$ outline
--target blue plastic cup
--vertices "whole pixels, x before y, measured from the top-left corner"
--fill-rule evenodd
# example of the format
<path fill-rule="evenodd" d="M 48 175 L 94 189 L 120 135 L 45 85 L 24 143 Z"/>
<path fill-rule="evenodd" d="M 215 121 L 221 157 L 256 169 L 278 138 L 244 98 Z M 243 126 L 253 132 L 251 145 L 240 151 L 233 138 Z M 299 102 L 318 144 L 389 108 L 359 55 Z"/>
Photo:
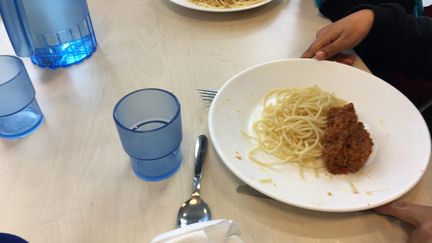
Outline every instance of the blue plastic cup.
<path fill-rule="evenodd" d="M 0 55 L 0 137 L 10 139 L 15 139 L 25 137 L 37 129 L 41 124 L 43 120 L 43 116 L 35 97 L 35 90 L 33 86 L 23 63 L 19 58 L 12 56 L 8 56 Z"/>
<path fill-rule="evenodd" d="M 168 178 L 176 173 L 181 164 L 181 157 L 180 146 L 182 138 L 182 129 L 180 108 L 180 104 L 177 98 L 171 93 L 161 89 L 149 88 L 135 91 L 122 98 L 115 106 L 113 115 L 123 148 L 130 157 L 134 173 L 140 178 L 146 181 L 160 181 Z"/>

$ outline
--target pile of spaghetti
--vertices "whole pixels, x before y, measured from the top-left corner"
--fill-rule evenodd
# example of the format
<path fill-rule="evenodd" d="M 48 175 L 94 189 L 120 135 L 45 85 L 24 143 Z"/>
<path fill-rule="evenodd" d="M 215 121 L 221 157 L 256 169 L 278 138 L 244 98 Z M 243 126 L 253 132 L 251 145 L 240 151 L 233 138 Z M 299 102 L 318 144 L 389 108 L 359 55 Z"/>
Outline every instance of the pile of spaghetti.
<path fill-rule="evenodd" d="M 262 1 L 263 0 L 189 0 L 192 2 L 203 7 L 214 8 L 218 8 L 222 9 L 227 8 L 240 8 L 250 6 Z"/>
<path fill-rule="evenodd" d="M 256 139 L 258 146 L 251 150 L 249 154 L 249 159 L 259 164 L 266 166 L 271 166 L 277 164 L 292 162 L 297 162 L 301 167 L 316 168 L 324 167 L 321 159 L 322 153 L 322 145 L 321 141 L 327 124 L 327 113 L 330 108 L 343 105 L 347 102 L 338 98 L 331 93 L 323 91 L 317 86 L 304 88 L 288 88 L 278 89 L 271 92 L 264 97 L 263 109 L 261 119 L 253 124 L 253 129 L 256 135 Z M 278 159 L 270 162 L 259 158 L 260 151 L 275 157 Z"/>

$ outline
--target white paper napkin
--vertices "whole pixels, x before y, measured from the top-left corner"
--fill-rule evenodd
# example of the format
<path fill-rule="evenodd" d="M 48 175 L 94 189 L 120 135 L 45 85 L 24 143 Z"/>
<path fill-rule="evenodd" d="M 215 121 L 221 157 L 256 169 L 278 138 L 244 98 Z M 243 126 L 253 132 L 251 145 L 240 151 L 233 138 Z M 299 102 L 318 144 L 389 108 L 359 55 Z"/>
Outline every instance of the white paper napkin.
<path fill-rule="evenodd" d="M 221 219 L 217 220 L 214 220 L 192 224 L 172 231 L 161 234 L 155 237 L 150 243 L 218 243 L 244 243 L 236 234 L 240 233 L 238 224 L 231 220 Z"/>

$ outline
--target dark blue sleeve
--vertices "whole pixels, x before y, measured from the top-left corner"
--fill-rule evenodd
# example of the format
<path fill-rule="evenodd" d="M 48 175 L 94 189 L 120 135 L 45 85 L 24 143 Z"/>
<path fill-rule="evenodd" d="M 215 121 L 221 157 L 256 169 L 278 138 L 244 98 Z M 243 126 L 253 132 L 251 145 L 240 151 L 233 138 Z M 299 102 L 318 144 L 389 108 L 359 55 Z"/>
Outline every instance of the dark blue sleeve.
<path fill-rule="evenodd" d="M 432 19 L 428 17 L 415 17 L 407 13 L 401 5 L 392 3 L 377 5 L 360 5 L 347 12 L 347 14 L 366 8 L 371 9 L 374 13 L 374 22 L 371 30 L 366 38 L 354 49 L 367 65 L 373 70 L 395 69 L 398 70 L 410 78 L 417 78 L 426 79 L 432 82 Z"/>
<path fill-rule="evenodd" d="M 321 4 L 319 8 L 320 12 L 325 16 L 333 21 L 335 21 L 341 18 L 346 15 L 349 11 L 359 5 L 365 4 L 372 5 L 377 5 L 387 3 L 395 3 L 399 4 L 404 8 L 406 13 L 412 13 L 414 9 L 415 3 L 416 5 L 416 0 L 322 0 Z"/>

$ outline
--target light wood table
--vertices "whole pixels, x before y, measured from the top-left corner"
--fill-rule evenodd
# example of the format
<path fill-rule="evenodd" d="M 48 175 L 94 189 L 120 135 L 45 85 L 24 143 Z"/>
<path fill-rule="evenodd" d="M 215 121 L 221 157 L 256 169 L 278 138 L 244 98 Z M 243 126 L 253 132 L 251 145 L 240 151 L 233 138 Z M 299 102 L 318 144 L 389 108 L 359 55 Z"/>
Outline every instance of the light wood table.
<path fill-rule="evenodd" d="M 319 16 L 313 0 L 293 0 L 275 1 L 258 9 L 234 13 L 216 14 L 193 11 L 175 5 L 166 0 L 89 0 L 89 6 L 99 44 L 97 52 L 83 63 L 54 71 L 37 67 L 26 58 L 24 60 L 37 92 L 37 98 L 46 118 L 41 128 L 27 138 L 15 141 L 0 140 L 0 231 L 17 234 L 32 242 L 148 242 L 157 234 L 174 229 L 177 211 L 182 202 L 190 196 L 193 170 L 193 149 L 196 137 L 200 134 L 208 134 L 207 121 L 208 106 L 202 102 L 196 92 L 196 88 L 217 88 L 235 74 L 253 65 L 275 59 L 298 57 L 314 39 L 315 32 L 329 21 Z M 236 220 L 241 226 L 241 238 L 247 242 L 405 242 L 410 227 L 398 221 L 369 212 L 341 213 L 323 213 L 304 210 L 272 200 L 253 197 L 236 193 L 236 187 L 242 183 L 225 166 L 210 145 L 204 172 L 202 195 L 211 208 L 214 218 L 226 218 Z M 183 163 L 178 173 L 167 181 L 156 183 L 144 182 L 133 175 L 128 157 L 122 149 L 112 117 L 113 107 L 120 98 L 131 91 L 146 87 L 158 87 L 172 91 L 181 100 L 184 138 L 182 143 Z M 421 182 L 403 198 L 408 201 L 432 205 L 432 172 L 430 167 Z M 0 24 L 0 54 L 14 54 L 4 29 Z M 359 60 L 355 66 L 368 70 Z"/>

